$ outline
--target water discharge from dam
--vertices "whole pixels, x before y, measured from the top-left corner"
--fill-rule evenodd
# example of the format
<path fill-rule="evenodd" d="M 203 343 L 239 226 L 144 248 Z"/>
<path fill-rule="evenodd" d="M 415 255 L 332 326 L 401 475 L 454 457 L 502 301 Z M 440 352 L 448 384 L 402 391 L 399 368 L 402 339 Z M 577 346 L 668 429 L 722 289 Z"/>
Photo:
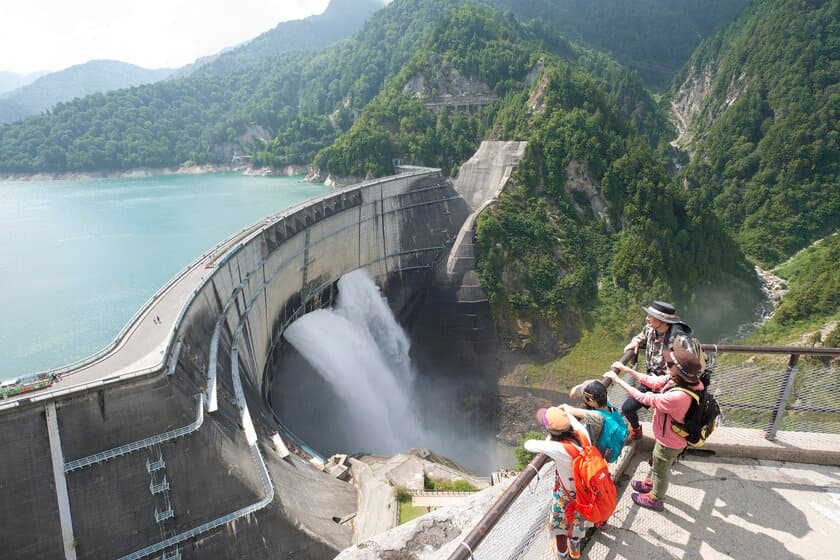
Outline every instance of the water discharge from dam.
<path fill-rule="evenodd" d="M 370 452 L 391 454 L 401 450 L 401 440 L 419 440 L 420 425 L 410 396 L 413 379 L 408 353 L 409 345 L 407 337 L 395 320 L 373 281 L 361 270 L 347 274 L 339 280 L 339 296 L 334 310 L 320 309 L 307 314 L 289 326 L 284 336 L 333 388 L 343 402 L 345 427 L 358 434 L 358 439 Z"/>
<path fill-rule="evenodd" d="M 476 429 L 460 410 L 453 397 L 454 391 L 438 380 L 430 384 L 413 369 L 409 355 L 410 343 L 375 284 L 364 271 L 357 270 L 342 277 L 338 282 L 339 294 L 334 309 L 319 309 L 301 317 L 286 329 L 284 336 L 307 364 L 284 365 L 283 369 L 295 371 L 293 381 L 287 378 L 283 384 L 286 390 L 277 409 L 284 422 L 320 452 L 367 453 L 386 455 L 405 452 L 411 448 L 426 448 L 450 458 L 475 471 L 486 473 L 499 466 L 510 466 L 510 459 L 494 438 L 494 431 Z M 308 365 L 317 372 L 304 372 Z"/>

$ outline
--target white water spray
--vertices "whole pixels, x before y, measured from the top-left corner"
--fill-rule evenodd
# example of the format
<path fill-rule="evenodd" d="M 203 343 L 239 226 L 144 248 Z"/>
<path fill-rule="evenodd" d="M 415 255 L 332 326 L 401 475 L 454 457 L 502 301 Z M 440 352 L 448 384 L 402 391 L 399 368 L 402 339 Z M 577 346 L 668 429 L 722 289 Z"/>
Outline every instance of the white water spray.
<path fill-rule="evenodd" d="M 390 454 L 405 451 L 407 442 L 420 442 L 424 440 L 420 422 L 411 398 L 414 378 L 410 363 L 408 338 L 395 320 L 374 282 L 363 270 L 356 270 L 339 279 L 339 297 L 334 310 L 320 309 L 301 317 L 286 329 L 284 336 L 297 350 L 334 388 L 346 407 L 348 416 L 341 423 L 350 426 L 357 437 L 349 445 L 374 453 Z M 322 426 L 327 431 L 331 426 Z"/>

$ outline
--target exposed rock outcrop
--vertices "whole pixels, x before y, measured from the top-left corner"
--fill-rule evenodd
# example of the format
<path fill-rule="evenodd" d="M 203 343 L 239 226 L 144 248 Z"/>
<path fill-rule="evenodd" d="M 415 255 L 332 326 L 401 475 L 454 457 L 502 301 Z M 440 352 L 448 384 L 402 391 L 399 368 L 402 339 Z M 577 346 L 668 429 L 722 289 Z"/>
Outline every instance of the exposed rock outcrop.
<path fill-rule="evenodd" d="M 545 108 L 545 90 L 548 84 L 548 77 L 544 70 L 545 66 L 543 60 L 540 60 L 529 73 L 526 77 L 526 83 L 532 86 L 528 101 L 528 107 L 531 112 L 535 114 L 540 114 L 544 112 Z"/>
<path fill-rule="evenodd" d="M 403 92 L 415 98 L 424 100 L 427 106 L 433 110 L 438 110 L 444 107 L 463 108 L 486 105 L 495 102 L 498 98 L 490 87 L 477 77 L 462 75 L 458 69 L 444 63 L 439 68 L 433 79 L 423 74 L 418 74 L 409 79 L 403 88 Z"/>
<path fill-rule="evenodd" d="M 608 213 L 608 201 L 600 194 L 598 182 L 593 179 L 585 162 L 581 160 L 572 160 L 566 168 L 567 179 L 564 188 L 579 215 L 584 216 L 592 216 L 611 225 Z M 588 203 L 588 209 L 582 205 L 583 200 Z"/>
<path fill-rule="evenodd" d="M 707 98 L 715 86 L 715 81 L 718 75 L 718 69 L 711 63 L 706 65 L 701 69 L 692 68 L 678 90 L 671 103 L 673 121 L 678 131 L 678 138 L 673 142 L 677 147 L 689 147 L 693 142 L 698 126 L 706 127 L 733 105 L 748 87 L 749 81 L 746 74 L 742 73 L 730 79 L 727 85 L 725 98 L 723 104 L 719 107 L 707 107 Z M 707 122 L 700 123 L 696 120 L 704 114 Z"/>

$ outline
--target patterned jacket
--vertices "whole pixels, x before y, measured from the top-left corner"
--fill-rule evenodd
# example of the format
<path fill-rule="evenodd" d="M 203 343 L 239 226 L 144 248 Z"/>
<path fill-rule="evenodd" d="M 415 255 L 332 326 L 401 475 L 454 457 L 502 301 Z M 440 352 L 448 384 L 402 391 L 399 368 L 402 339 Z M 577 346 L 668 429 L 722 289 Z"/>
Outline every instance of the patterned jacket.
<path fill-rule="evenodd" d="M 663 375 L 667 373 L 667 369 L 664 364 L 663 353 L 664 349 L 671 349 L 679 338 L 691 338 L 692 329 L 684 323 L 669 324 L 668 330 L 662 336 L 654 329 L 646 325 L 641 332 L 634 336 L 630 341 L 639 343 L 639 349 L 643 348 L 646 350 L 645 359 L 647 373 L 654 375 Z M 682 346 L 687 349 L 694 348 L 689 344 L 683 344 Z"/>

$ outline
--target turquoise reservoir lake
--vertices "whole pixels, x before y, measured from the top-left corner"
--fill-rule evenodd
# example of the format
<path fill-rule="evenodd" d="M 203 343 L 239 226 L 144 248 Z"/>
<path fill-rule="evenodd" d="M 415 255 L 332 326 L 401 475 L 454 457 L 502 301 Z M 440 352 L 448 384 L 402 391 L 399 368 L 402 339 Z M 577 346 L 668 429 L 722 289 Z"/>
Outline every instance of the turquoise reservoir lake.
<path fill-rule="evenodd" d="M 299 177 L 248 177 L 237 174 L 207 174 L 199 175 L 173 175 L 142 178 L 71 181 L 0 182 L 0 376 L 0 380 L 60 366 L 85 357 L 107 345 L 148 298 L 187 265 L 227 237 L 262 218 L 329 191 L 324 185 L 301 182 Z"/>

